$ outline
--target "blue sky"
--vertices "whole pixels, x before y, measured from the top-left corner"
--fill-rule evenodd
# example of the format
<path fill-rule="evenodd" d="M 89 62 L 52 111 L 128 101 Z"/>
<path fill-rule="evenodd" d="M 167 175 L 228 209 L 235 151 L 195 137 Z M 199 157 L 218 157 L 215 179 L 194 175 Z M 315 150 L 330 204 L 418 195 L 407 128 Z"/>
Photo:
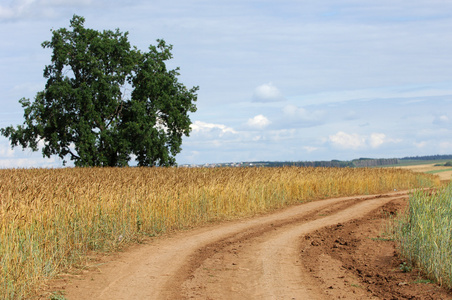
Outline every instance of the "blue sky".
<path fill-rule="evenodd" d="M 106 29 L 128 31 L 131 43 L 144 51 L 160 37 L 173 45 L 174 59 L 169 62 L 169 68 L 181 67 L 180 81 L 189 87 L 200 85 L 196 112 L 191 116 L 193 123 L 191 136 L 184 139 L 182 152 L 176 157 L 179 164 L 262 160 L 289 161 L 348 159 L 363 157 L 398 157 L 418 155 L 452 154 L 452 1 L 436 0 L 399 1 L 337 0 L 314 1 L 294 0 L 271 1 L 259 0 L 176 1 L 34 0 L 3 0 L 0 4 L 0 89 L 0 127 L 21 124 L 23 112 L 18 100 L 23 97 L 32 98 L 44 87 L 43 69 L 50 61 L 50 50 L 40 47 L 42 42 L 51 38 L 50 30 L 68 26 L 73 14 L 86 17 L 85 26 L 99 30 Z M 59 167 L 63 164 L 58 158 L 44 159 L 40 153 L 10 147 L 7 139 L 0 136 L 0 167 Z"/>

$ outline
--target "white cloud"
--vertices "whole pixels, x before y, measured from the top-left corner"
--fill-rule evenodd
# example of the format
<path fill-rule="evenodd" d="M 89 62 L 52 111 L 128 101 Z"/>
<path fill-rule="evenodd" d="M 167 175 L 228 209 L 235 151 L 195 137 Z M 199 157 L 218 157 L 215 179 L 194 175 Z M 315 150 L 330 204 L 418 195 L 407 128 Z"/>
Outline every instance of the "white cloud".
<path fill-rule="evenodd" d="M 336 147 L 344 149 L 355 149 L 353 150 L 370 148 L 375 149 L 385 144 L 392 143 L 398 143 L 402 141 L 399 139 L 392 139 L 388 138 L 384 133 L 373 133 L 369 136 L 365 135 L 360 135 L 356 133 L 350 134 L 346 133 L 342 131 L 338 131 L 335 135 L 329 135 L 329 141 Z"/>
<path fill-rule="evenodd" d="M 211 132 L 217 130 L 220 132 L 220 137 L 224 134 L 229 133 L 235 134 L 237 133 L 233 128 L 225 126 L 226 125 L 220 124 L 208 123 L 200 121 L 195 121 L 191 126 L 193 133 L 202 133 Z"/>
<path fill-rule="evenodd" d="M 271 83 L 264 84 L 259 86 L 254 90 L 253 99 L 256 102 L 274 102 L 286 100 L 285 99 L 283 95 L 279 89 L 270 82 Z"/>
<path fill-rule="evenodd" d="M 248 120 L 247 125 L 253 128 L 262 129 L 269 125 L 271 122 L 264 116 L 260 114 Z"/>
<path fill-rule="evenodd" d="M 356 134 L 348 134 L 344 132 L 340 131 L 334 135 L 329 136 L 329 140 L 336 146 L 340 148 L 349 149 L 356 149 L 361 148 L 366 146 L 366 138 L 355 133 Z"/>
<path fill-rule="evenodd" d="M 372 148 L 376 148 L 380 146 L 385 142 L 386 136 L 385 134 L 381 133 L 372 133 L 369 140 L 370 145 Z"/>

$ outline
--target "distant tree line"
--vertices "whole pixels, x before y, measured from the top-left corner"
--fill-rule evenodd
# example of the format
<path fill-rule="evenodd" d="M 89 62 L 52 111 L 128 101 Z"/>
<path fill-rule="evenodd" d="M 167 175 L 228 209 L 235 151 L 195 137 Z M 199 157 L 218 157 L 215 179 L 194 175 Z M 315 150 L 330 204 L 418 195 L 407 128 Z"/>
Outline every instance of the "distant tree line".
<path fill-rule="evenodd" d="M 399 158 L 382 158 L 378 159 L 372 158 L 361 158 L 348 161 L 333 160 L 329 161 L 260 161 L 246 162 L 242 162 L 237 166 L 246 167 L 288 167 L 292 166 L 299 167 L 334 167 L 343 168 L 347 167 L 351 168 L 358 167 L 373 167 L 382 166 L 395 165 L 399 164 L 401 160 L 452 160 L 452 155 L 432 155 L 428 156 L 419 156 Z M 229 166 L 232 164 L 219 164 L 216 166 Z M 449 163 L 452 164 L 452 161 Z"/>
<path fill-rule="evenodd" d="M 448 154 L 450 155 L 439 155 L 421 156 L 414 156 L 401 158 L 400 160 L 445 160 L 452 159 L 452 155 Z"/>
<path fill-rule="evenodd" d="M 347 167 L 354 167 L 353 163 L 349 161 L 345 161 L 333 160 L 331 161 L 298 161 L 270 162 L 253 162 L 253 165 L 258 165 L 268 167 L 283 167 L 287 166 L 306 167 L 342 167 L 340 168 Z"/>
<path fill-rule="evenodd" d="M 386 159 L 361 158 L 356 160 L 348 161 L 333 160 L 329 161 L 284 161 L 280 162 L 276 161 L 258 161 L 250 163 L 244 163 L 244 166 L 250 166 L 273 167 L 284 167 L 288 166 L 305 167 L 324 167 L 328 168 L 332 167 L 341 168 L 350 167 L 348 168 L 359 167 L 371 167 L 387 165 L 394 165 L 399 163 L 398 158 Z"/>
<path fill-rule="evenodd" d="M 355 160 L 353 161 L 353 165 L 356 167 L 371 167 L 387 165 L 395 165 L 399 163 L 399 159 L 395 158 L 391 158 L 393 159 L 363 159 Z"/>

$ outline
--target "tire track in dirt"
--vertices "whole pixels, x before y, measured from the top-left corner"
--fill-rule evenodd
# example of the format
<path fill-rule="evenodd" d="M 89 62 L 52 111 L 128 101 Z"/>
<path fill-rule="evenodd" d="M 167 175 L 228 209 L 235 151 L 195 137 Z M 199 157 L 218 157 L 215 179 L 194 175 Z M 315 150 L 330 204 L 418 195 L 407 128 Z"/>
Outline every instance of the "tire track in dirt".
<path fill-rule="evenodd" d="M 65 299 L 256 299 L 324 299 L 325 295 L 317 287 L 316 283 L 300 262 L 300 237 L 318 229 L 357 218 L 397 198 L 407 196 L 407 192 L 396 192 L 380 195 L 337 198 L 311 202 L 295 206 L 264 216 L 219 224 L 185 232 L 179 232 L 166 237 L 153 239 L 147 244 L 134 247 L 119 255 L 112 261 L 99 267 L 96 272 L 89 272 L 83 276 L 81 280 L 73 280 L 65 289 Z"/>
<path fill-rule="evenodd" d="M 214 256 L 204 260 L 202 264 L 198 267 L 196 273 L 189 281 L 184 284 L 185 293 L 178 295 L 173 294 L 174 299 L 188 298 L 205 299 L 325 299 L 325 294 L 317 288 L 317 284 L 303 268 L 300 259 L 299 243 L 300 237 L 321 228 L 348 221 L 361 216 L 395 199 L 407 196 L 403 195 L 394 196 L 388 197 L 347 200 L 341 205 L 333 205 L 309 215 L 303 220 L 294 220 L 272 230 L 247 240 L 239 240 L 222 251 L 217 248 Z M 233 256 L 229 255 L 231 249 L 235 249 Z M 206 283 L 210 276 L 210 281 L 206 286 Z M 208 272 L 212 269 L 218 272 Z"/>

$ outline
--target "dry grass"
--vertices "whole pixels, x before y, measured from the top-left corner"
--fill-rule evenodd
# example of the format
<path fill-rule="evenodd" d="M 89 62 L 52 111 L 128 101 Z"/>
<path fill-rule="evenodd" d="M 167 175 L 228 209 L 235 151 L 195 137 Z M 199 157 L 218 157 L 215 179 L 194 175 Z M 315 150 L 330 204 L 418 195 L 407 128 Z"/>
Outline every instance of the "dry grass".
<path fill-rule="evenodd" d="M 16 169 L 0 170 L 0 299 L 22 299 L 34 294 L 45 280 L 67 269 L 83 263 L 84 255 L 91 250 L 111 250 L 131 241 L 136 241 L 144 235 L 156 235 L 164 232 L 197 226 L 209 222 L 252 215 L 294 204 L 322 198 L 385 192 L 389 190 L 431 186 L 439 183 L 437 177 L 393 169 L 350 169 L 294 168 L 232 168 L 210 169 L 152 168 L 112 168 Z"/>
<path fill-rule="evenodd" d="M 451 180 L 452 178 L 452 174 L 451 167 L 445 166 L 436 166 L 436 163 L 433 163 L 429 164 L 424 164 L 405 166 L 395 167 L 398 168 L 403 169 L 410 170 L 414 172 L 429 173 L 434 174 L 439 176 L 440 180 L 447 181 Z"/>

